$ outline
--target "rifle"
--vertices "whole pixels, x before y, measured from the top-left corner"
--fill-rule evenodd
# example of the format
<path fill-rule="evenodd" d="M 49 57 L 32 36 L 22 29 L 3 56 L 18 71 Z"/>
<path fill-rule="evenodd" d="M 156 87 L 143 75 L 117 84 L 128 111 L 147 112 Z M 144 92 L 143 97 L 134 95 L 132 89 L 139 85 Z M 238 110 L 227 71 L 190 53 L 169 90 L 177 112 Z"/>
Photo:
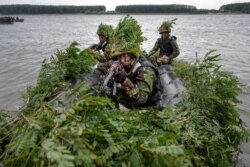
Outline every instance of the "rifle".
<path fill-rule="evenodd" d="M 120 62 L 118 61 L 114 61 L 109 70 L 109 72 L 103 83 L 103 85 L 101 87 L 101 92 L 106 94 L 110 94 L 111 92 L 110 93 L 108 85 L 113 79 L 113 77 L 115 73 L 115 69 L 116 70 L 114 66 L 112 65 L 114 64 L 118 64 L 119 66 Z M 113 82 L 113 88 L 112 95 L 115 96 L 117 91 L 117 87 L 118 85 L 114 80 Z"/>

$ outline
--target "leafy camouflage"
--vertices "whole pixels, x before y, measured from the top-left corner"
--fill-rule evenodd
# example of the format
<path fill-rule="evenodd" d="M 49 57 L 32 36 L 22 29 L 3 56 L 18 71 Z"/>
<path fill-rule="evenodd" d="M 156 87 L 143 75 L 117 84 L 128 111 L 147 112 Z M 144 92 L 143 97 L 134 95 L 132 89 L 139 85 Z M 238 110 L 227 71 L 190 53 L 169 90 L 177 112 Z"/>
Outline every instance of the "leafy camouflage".
<path fill-rule="evenodd" d="M 102 35 L 107 37 L 111 36 L 111 35 L 113 32 L 113 26 L 111 25 L 109 25 L 101 23 L 99 26 L 97 31 L 97 35 Z"/>
<path fill-rule="evenodd" d="M 160 34 L 164 32 L 169 32 L 170 34 L 172 27 L 173 29 L 173 25 L 177 23 L 174 22 L 178 19 L 174 19 L 172 20 L 164 21 L 161 25 L 158 30 Z"/>
<path fill-rule="evenodd" d="M 141 51 L 140 45 L 147 39 L 141 35 L 144 33 L 142 33 L 141 28 L 137 21 L 132 17 L 128 15 L 127 16 L 120 20 L 117 27 L 115 28 L 114 33 L 110 39 L 111 49 L 111 55 L 114 57 L 119 55 L 123 53 L 131 53 L 138 57 L 138 56 L 142 54 L 142 49 Z"/>

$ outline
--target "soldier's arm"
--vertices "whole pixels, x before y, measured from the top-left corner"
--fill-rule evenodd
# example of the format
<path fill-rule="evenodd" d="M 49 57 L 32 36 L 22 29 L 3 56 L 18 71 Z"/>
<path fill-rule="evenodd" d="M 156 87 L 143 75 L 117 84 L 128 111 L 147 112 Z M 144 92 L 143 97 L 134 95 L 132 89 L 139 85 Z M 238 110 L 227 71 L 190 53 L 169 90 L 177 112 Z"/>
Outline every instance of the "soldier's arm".
<path fill-rule="evenodd" d="M 172 39 L 171 42 L 171 44 L 173 48 L 173 52 L 169 57 L 172 59 L 178 56 L 180 53 L 178 45 L 175 39 Z"/>
<path fill-rule="evenodd" d="M 104 53 L 100 56 L 99 56 L 97 60 L 102 63 L 106 62 L 112 59 L 110 57 L 110 52 L 109 43 L 105 48 L 105 49 Z M 100 42 L 97 46 L 95 51 L 98 51 L 102 49 L 101 44 Z"/>
<path fill-rule="evenodd" d="M 152 68 L 148 67 L 143 67 L 141 68 L 140 68 L 135 79 L 136 83 L 137 84 L 133 84 L 130 80 L 128 81 L 129 83 L 124 86 L 125 92 L 128 97 L 129 97 L 131 102 L 133 102 L 132 106 L 139 106 L 144 105 L 147 101 L 148 97 L 151 92 L 153 88 L 154 71 Z"/>
<path fill-rule="evenodd" d="M 158 42 L 157 40 L 154 45 L 154 46 L 149 53 L 149 56 L 153 56 L 153 54 L 157 52 L 160 47 L 159 43 Z"/>

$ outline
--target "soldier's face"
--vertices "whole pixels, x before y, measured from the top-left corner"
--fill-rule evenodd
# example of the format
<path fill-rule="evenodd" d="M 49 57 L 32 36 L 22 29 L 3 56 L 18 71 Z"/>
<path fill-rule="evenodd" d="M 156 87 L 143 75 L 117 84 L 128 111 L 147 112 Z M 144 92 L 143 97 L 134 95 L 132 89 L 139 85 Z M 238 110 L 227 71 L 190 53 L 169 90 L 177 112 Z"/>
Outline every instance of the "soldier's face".
<path fill-rule="evenodd" d="M 126 67 L 126 66 L 131 65 L 133 60 L 130 56 L 131 55 L 125 54 L 123 54 L 119 56 L 118 59 L 121 63 L 122 65 Z"/>
<path fill-rule="evenodd" d="M 105 42 L 106 38 L 105 36 L 101 35 L 99 35 L 99 40 L 101 43 Z"/>
<path fill-rule="evenodd" d="M 169 37 L 169 33 L 167 32 L 163 32 L 162 34 L 162 38 L 165 39 L 167 39 Z"/>

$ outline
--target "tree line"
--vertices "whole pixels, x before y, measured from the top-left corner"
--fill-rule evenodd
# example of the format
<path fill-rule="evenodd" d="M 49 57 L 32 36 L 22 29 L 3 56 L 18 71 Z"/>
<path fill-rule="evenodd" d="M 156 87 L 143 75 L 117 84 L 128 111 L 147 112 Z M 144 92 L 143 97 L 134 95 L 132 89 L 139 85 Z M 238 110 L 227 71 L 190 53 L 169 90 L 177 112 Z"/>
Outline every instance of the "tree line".
<path fill-rule="evenodd" d="M 250 2 L 246 2 L 248 3 L 237 3 L 224 5 L 220 7 L 220 11 L 227 12 L 235 12 L 246 13 L 250 13 Z"/>
<path fill-rule="evenodd" d="M 248 3 L 241 3 L 229 4 L 221 6 L 219 10 L 198 9 L 194 6 L 190 5 L 179 5 L 175 4 L 169 5 L 121 5 L 116 7 L 114 11 L 106 11 L 106 7 L 104 6 L 99 5 L 95 6 L 58 6 L 36 5 L 0 5 L 0 14 L 53 14 L 86 13 L 103 13 L 101 14 L 108 13 L 181 13 L 200 14 L 229 12 L 236 13 L 234 12 L 243 13 L 250 13 L 250 2 L 246 2 Z"/>
<path fill-rule="evenodd" d="M 193 13 L 197 10 L 195 6 L 187 5 L 120 5 L 122 6 L 117 6 L 115 9 L 116 12 L 123 13 Z"/>
<path fill-rule="evenodd" d="M 0 14 L 58 14 L 81 13 L 102 13 L 106 11 L 106 7 L 104 6 L 56 6 L 38 5 L 0 5 Z"/>

